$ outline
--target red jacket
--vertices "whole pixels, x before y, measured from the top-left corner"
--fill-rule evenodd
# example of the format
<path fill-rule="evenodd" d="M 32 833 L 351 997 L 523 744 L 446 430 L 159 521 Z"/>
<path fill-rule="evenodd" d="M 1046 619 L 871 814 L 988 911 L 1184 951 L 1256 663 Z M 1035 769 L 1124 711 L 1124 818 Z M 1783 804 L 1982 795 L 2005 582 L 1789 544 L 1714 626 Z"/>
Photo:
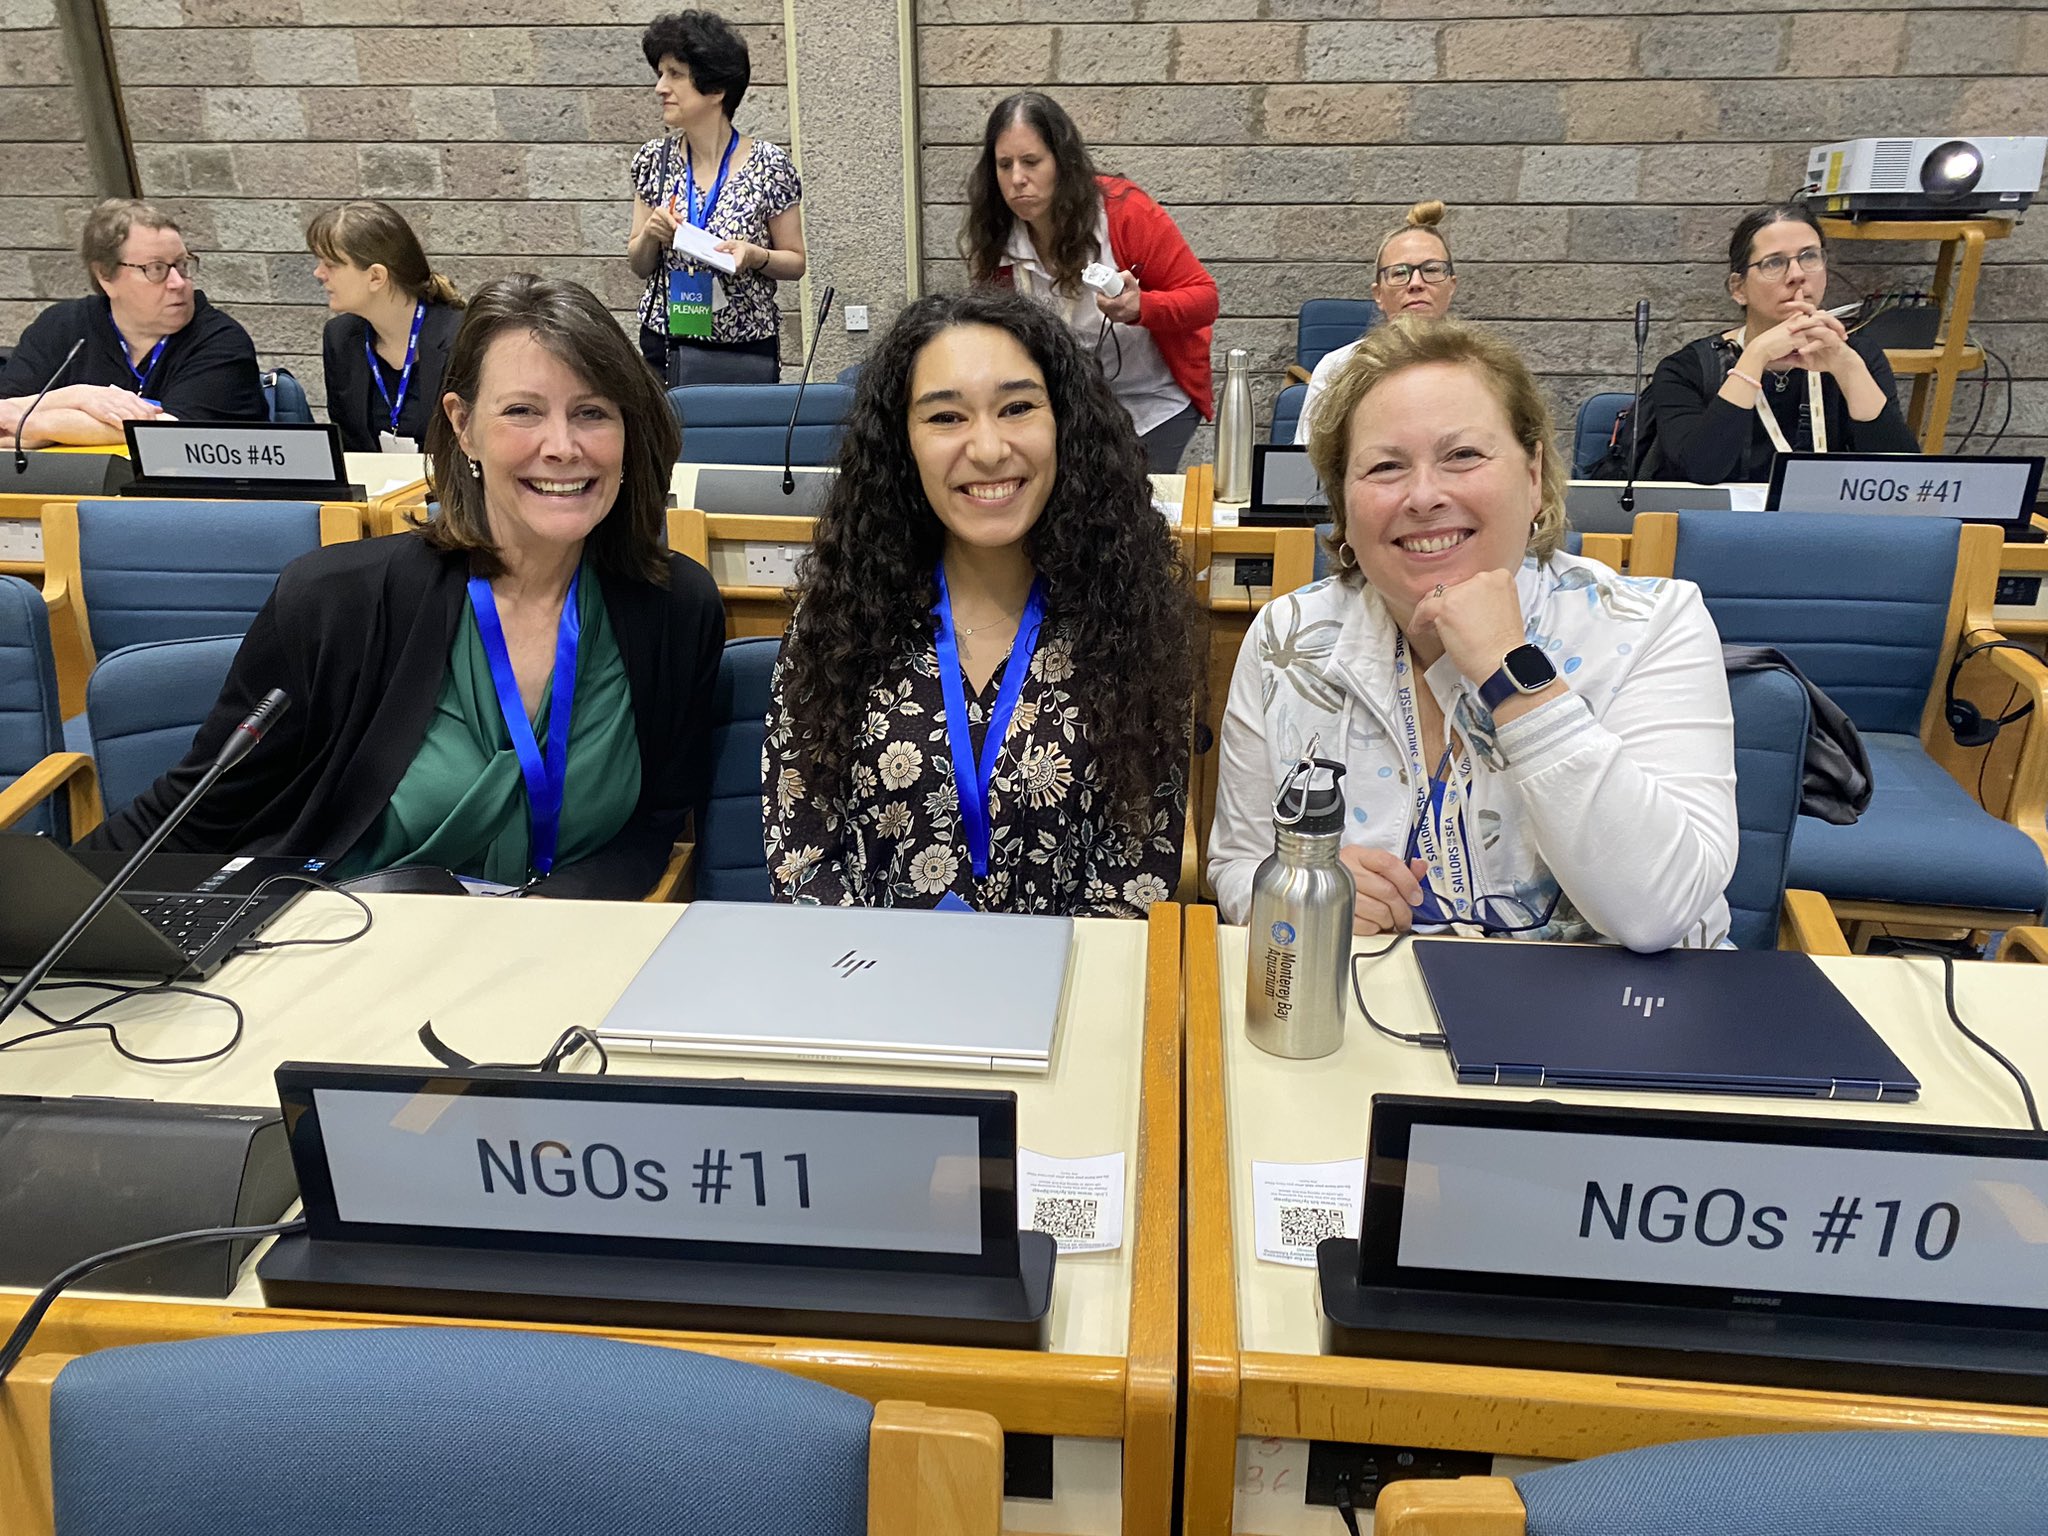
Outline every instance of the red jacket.
<path fill-rule="evenodd" d="M 1121 177 L 1097 176 L 1107 213 L 1109 241 L 1116 268 L 1136 275 L 1140 291 L 1139 323 L 1149 331 L 1171 375 L 1205 420 L 1214 417 L 1211 350 L 1213 325 L 1220 308 L 1217 287 L 1167 212 L 1139 187 Z M 995 282 L 1013 285 L 1012 268 L 1006 263 L 996 269 Z"/>

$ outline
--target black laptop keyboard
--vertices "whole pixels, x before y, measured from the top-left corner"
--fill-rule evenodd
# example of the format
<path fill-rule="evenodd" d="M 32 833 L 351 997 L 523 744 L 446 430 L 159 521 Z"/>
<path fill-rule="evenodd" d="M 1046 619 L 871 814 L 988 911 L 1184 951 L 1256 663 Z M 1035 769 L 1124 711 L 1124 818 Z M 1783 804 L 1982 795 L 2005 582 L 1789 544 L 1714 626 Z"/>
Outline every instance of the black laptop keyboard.
<path fill-rule="evenodd" d="M 245 899 L 238 896 L 181 895 L 132 895 L 126 898 L 131 906 L 188 956 L 198 956 L 218 936 Z"/>

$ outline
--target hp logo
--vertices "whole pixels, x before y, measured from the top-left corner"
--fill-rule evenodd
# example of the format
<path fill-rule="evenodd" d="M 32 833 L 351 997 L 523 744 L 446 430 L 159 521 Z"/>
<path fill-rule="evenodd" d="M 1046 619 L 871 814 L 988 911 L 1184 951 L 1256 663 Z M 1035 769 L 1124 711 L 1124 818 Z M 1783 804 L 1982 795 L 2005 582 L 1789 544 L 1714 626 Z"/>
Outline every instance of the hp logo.
<path fill-rule="evenodd" d="M 1650 1017 L 1653 1010 L 1664 1006 L 1666 1000 L 1663 996 L 1652 997 L 1633 993 L 1632 987 L 1625 985 L 1621 1002 L 1626 1009 L 1639 1007 L 1646 1020 Z"/>
<path fill-rule="evenodd" d="M 1274 942 L 1283 945 L 1292 945 L 1296 939 L 1296 930 L 1288 923 L 1284 921 L 1277 921 L 1272 924 L 1271 933 Z"/>
<path fill-rule="evenodd" d="M 877 961 L 870 959 L 860 959 L 856 950 L 850 950 L 832 963 L 832 967 L 840 973 L 843 979 L 849 979 L 857 973 L 875 966 Z"/>

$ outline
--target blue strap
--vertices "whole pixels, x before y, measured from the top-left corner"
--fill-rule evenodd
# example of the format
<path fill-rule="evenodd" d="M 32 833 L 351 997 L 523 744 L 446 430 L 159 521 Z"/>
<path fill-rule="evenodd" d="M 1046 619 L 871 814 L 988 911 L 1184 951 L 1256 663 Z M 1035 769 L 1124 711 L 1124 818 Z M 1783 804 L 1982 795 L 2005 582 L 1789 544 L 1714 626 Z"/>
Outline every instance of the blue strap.
<path fill-rule="evenodd" d="M 397 435 L 399 418 L 406 398 L 418 351 L 418 347 L 426 306 L 424 302 L 417 302 L 395 401 L 384 385 L 379 359 L 373 347 L 374 330 L 366 321 L 363 341 L 371 378 L 388 411 L 390 433 Z"/>
<path fill-rule="evenodd" d="M 531 838 L 530 865 L 537 875 L 546 875 L 554 865 L 566 779 L 566 763 L 580 640 L 579 568 L 569 586 L 560 617 L 545 757 L 539 747 L 523 703 L 489 580 L 475 575 L 467 587 L 491 673 L 494 687 L 527 790 Z"/>
<path fill-rule="evenodd" d="M 686 142 L 684 177 L 684 211 L 687 222 L 700 229 L 708 229 L 709 221 L 725 184 L 739 136 L 736 130 L 730 130 L 731 136 L 724 152 L 716 178 L 700 210 L 697 205 L 690 152 Z"/>
<path fill-rule="evenodd" d="M 113 320 L 109 310 L 109 323 L 120 343 L 120 353 L 123 363 L 134 378 L 136 393 L 141 394 L 147 387 L 147 381 L 168 345 L 169 336 L 161 338 L 145 359 L 139 369 L 131 360 L 131 351 L 117 324 Z"/>
<path fill-rule="evenodd" d="M 1021 694 L 1046 610 L 1042 587 L 1034 580 L 1013 646 L 1006 660 L 996 702 L 989 717 L 979 761 L 975 761 L 959 654 L 945 573 L 942 565 L 936 573 L 940 599 L 934 611 L 937 622 L 936 644 L 950 748 L 964 834 L 976 879 L 986 878 L 989 869 L 991 834 L 988 805 L 995 764 Z"/>

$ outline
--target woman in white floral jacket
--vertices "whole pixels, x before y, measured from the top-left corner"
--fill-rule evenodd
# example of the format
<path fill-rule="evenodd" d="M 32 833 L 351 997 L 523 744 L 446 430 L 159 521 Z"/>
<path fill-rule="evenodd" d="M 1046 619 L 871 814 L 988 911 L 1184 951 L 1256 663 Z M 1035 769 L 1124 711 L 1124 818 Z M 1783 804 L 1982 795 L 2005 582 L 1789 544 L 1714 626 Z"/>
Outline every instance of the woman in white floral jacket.
<path fill-rule="evenodd" d="M 1040 914 L 1136 916 L 1169 894 L 1179 871 L 1188 733 L 1197 673 L 1190 600 L 1170 534 L 1152 506 L 1143 450 L 1096 364 L 1055 316 L 1016 294 L 986 290 L 927 298 L 908 306 L 864 368 L 776 677 L 764 756 L 764 835 L 776 898 L 801 903 L 943 907 Z"/>
<path fill-rule="evenodd" d="M 1256 865 L 1272 850 L 1275 785 L 1306 752 L 1344 762 L 1348 820 L 1340 856 L 1357 886 L 1354 929 L 1363 935 L 1430 928 L 1528 938 L 1605 939 L 1640 950 L 1725 943 L 1729 922 L 1724 893 L 1738 851 L 1732 721 L 1719 638 L 1695 586 L 1681 581 L 1624 578 L 1598 563 L 1564 554 L 1564 477 L 1549 414 L 1528 370 L 1507 346 L 1460 323 L 1396 320 L 1370 334 L 1328 392 L 1310 454 L 1332 498 L 1337 575 L 1268 604 L 1245 637 L 1221 732 L 1218 800 L 1207 865 L 1225 919 L 1244 921 Z"/>

